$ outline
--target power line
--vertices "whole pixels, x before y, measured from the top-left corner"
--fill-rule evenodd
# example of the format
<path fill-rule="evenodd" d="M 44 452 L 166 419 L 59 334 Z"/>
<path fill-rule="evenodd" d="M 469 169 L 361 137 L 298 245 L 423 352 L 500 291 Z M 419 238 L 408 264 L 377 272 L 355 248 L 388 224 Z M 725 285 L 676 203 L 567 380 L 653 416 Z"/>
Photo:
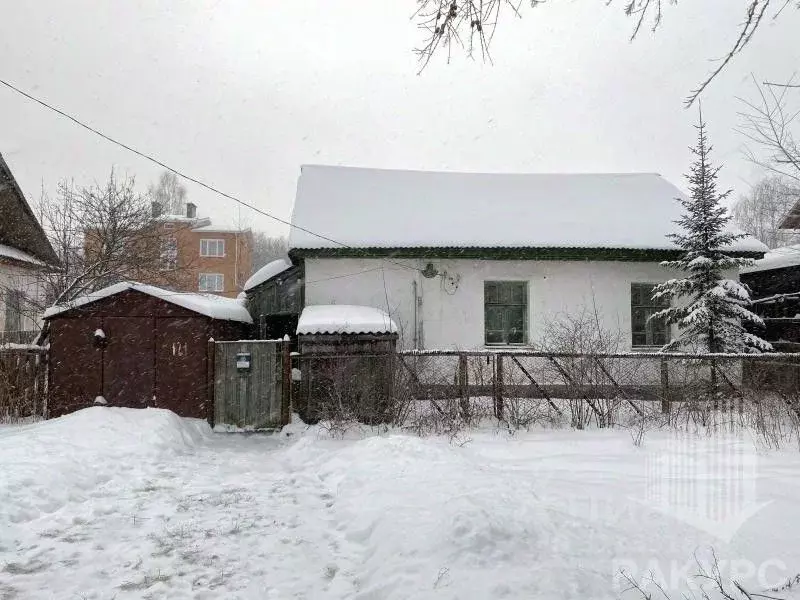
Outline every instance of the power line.
<path fill-rule="evenodd" d="M 151 155 L 136 149 L 107 135 L 95 128 L 60 109 L 26 92 L 1 78 L 0 83 L 13 91 L 42 106 L 68 119 L 77 125 L 104 139 L 156 164 L 169 171 L 208 190 L 231 200 L 271 219 L 319 238 L 344 247 L 348 245 L 295 224 L 260 209 L 238 198 L 168 165 Z"/>
<path fill-rule="evenodd" d="M 170 166 L 162 161 L 147 153 L 138 150 L 106 134 L 64 111 L 28 93 L 5 80 L 0 79 L 0 83 L 13 91 L 55 113 L 68 119 L 80 127 L 147 160 L 152 162 L 173 173 L 210 191 L 235 202 L 273 220 L 344 248 L 352 248 L 352 246 L 288 221 L 258 208 L 201 180 Z M 386 261 L 404 268 L 416 271 L 422 271 L 418 268 L 395 261 L 388 258 L 382 258 Z"/>

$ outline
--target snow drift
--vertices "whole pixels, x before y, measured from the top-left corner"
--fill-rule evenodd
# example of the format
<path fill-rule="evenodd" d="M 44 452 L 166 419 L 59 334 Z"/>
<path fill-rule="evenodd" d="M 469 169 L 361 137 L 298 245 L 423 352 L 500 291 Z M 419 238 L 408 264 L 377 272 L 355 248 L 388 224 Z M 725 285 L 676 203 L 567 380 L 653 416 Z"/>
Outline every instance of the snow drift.
<path fill-rule="evenodd" d="M 207 424 L 200 420 L 183 419 L 168 410 L 151 408 L 143 409 L 92 407 L 55 419 L 19 428 L 0 436 L 0 454 L 3 458 L 3 473 L 4 485 L 0 486 L 0 523 L 28 521 L 57 510 L 66 503 L 83 500 L 97 487 L 125 474 L 132 461 L 151 461 L 192 448 L 210 434 Z"/>

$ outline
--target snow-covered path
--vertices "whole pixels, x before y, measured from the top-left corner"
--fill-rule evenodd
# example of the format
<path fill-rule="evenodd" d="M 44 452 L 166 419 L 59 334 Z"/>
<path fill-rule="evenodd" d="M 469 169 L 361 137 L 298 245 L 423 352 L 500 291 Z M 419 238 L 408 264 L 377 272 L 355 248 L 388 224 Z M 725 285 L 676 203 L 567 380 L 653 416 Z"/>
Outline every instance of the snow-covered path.
<path fill-rule="evenodd" d="M 345 440 L 327 440 L 318 431 L 295 428 L 292 437 L 209 433 L 202 423 L 182 420 L 167 412 L 97 408 L 46 423 L 0 430 L 0 598 L 356 598 L 615 598 L 621 593 L 614 574 L 621 566 L 639 574 L 651 569 L 661 570 L 667 582 L 689 569 L 694 552 L 713 546 L 728 571 L 744 581 L 775 583 L 800 571 L 800 549 L 792 523 L 800 518 L 800 458 L 795 450 L 758 455 L 743 440 L 676 439 L 653 433 L 642 448 L 634 448 L 626 431 L 543 431 L 510 437 L 498 432 L 475 433 L 467 444 L 453 444 L 449 439 L 392 434 Z M 711 497 L 724 500 L 726 487 L 719 460 L 729 460 L 741 473 L 742 459 L 757 458 L 758 502 L 771 502 L 736 527 L 718 514 L 705 522 L 655 509 L 647 491 L 655 480 L 654 459 L 676 449 L 717 458 L 682 475 L 684 488 L 694 477 L 712 482 Z"/>

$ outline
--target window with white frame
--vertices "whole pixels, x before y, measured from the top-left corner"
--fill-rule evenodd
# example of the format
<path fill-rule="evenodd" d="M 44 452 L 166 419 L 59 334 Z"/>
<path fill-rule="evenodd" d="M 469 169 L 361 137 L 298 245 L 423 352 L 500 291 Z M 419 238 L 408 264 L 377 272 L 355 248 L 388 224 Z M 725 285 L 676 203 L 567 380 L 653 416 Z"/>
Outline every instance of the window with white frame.
<path fill-rule="evenodd" d="M 528 283 L 523 281 L 485 281 L 484 286 L 485 332 L 485 344 L 490 345 L 521 345 L 527 343 L 528 307 Z"/>
<path fill-rule="evenodd" d="M 221 239 L 200 239 L 200 255 L 203 257 L 225 257 L 225 240 Z"/>
<path fill-rule="evenodd" d="M 199 291 L 204 292 L 220 292 L 224 291 L 224 274 L 202 273 L 199 276 Z"/>

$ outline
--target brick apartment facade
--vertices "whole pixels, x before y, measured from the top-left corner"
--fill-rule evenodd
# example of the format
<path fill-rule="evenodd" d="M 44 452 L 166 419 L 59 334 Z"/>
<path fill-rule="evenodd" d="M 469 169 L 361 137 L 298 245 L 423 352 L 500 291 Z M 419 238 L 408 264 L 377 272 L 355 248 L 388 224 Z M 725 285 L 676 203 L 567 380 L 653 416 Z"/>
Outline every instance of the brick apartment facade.
<path fill-rule="evenodd" d="M 158 243 L 160 248 L 160 263 L 148 269 L 138 268 L 136 273 L 130 273 L 130 279 L 182 292 L 207 292 L 234 298 L 240 293 L 252 270 L 252 257 L 253 237 L 250 229 L 215 228 L 209 218 L 197 218 L 195 205 L 188 203 L 186 215 L 160 215 L 155 205 L 153 219 L 156 235 L 146 235 L 147 243 Z M 87 234 L 86 251 L 91 253 L 91 236 Z"/>

